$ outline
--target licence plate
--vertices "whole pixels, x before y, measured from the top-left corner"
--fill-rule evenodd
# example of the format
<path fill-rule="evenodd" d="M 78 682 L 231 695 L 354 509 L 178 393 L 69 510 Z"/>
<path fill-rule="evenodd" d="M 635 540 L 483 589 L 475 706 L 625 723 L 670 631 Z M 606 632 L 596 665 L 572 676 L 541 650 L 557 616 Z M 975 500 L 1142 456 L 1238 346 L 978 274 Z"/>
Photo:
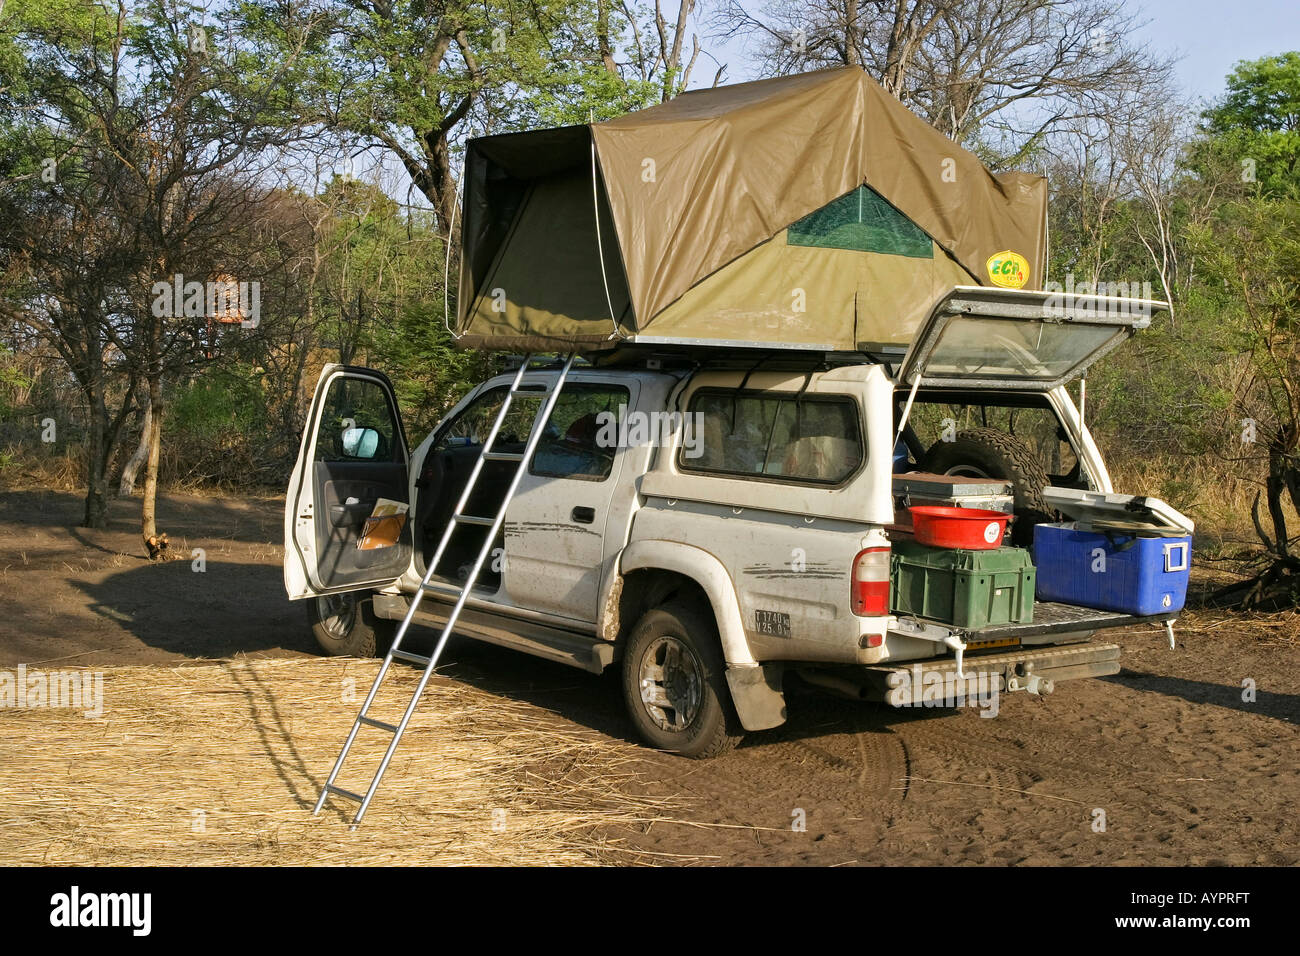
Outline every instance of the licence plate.
<path fill-rule="evenodd" d="M 1000 638 L 1002 639 L 974 640 L 967 641 L 966 645 L 968 649 L 981 649 L 1003 647 L 1011 647 L 1018 646 L 1021 642 L 1016 638 Z"/>

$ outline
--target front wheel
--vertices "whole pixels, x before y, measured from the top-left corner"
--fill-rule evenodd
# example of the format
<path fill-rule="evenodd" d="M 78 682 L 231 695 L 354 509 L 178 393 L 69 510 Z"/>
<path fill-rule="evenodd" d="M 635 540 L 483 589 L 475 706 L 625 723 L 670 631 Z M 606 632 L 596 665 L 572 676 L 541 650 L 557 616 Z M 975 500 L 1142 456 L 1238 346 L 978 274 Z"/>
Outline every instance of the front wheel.
<path fill-rule="evenodd" d="M 349 592 L 310 598 L 306 602 L 308 622 L 319 646 L 328 656 L 376 657 L 386 653 L 395 633 L 395 622 L 376 618 L 370 595 Z"/>
<path fill-rule="evenodd" d="M 640 736 L 655 748 L 695 758 L 713 757 L 730 749 L 744 736 L 726 685 L 725 666 L 713 617 L 692 604 L 678 602 L 646 612 L 628 637 L 622 664 L 622 691 L 629 714 Z"/>

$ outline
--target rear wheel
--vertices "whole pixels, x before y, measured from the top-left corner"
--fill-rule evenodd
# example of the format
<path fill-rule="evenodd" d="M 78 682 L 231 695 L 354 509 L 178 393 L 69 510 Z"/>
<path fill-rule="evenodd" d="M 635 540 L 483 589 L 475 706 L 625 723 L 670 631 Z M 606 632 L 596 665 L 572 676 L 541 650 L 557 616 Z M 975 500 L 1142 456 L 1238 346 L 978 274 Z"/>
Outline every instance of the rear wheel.
<path fill-rule="evenodd" d="M 348 592 L 307 599 L 306 604 L 308 621 L 319 646 L 329 656 L 374 657 L 386 654 L 395 634 L 395 622 L 375 617 L 371 596 L 367 593 Z"/>
<path fill-rule="evenodd" d="M 713 757 L 730 749 L 744 736 L 726 685 L 725 668 L 713 615 L 691 603 L 677 602 L 647 612 L 635 626 L 627 640 L 622 663 L 622 689 L 629 715 L 640 736 L 654 747 L 694 758 Z"/>

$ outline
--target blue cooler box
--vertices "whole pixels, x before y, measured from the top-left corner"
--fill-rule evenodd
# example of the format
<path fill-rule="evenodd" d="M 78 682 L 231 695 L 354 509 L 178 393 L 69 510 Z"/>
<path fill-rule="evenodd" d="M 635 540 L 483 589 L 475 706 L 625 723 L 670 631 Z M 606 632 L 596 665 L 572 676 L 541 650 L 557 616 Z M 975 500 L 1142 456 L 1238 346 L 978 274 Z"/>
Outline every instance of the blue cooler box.
<path fill-rule="evenodd" d="M 1037 524 L 1034 529 L 1033 555 L 1037 572 L 1036 599 L 1145 616 L 1177 612 L 1184 607 L 1190 574 L 1191 536 L 1147 537 L 1079 530 L 1074 522 Z"/>

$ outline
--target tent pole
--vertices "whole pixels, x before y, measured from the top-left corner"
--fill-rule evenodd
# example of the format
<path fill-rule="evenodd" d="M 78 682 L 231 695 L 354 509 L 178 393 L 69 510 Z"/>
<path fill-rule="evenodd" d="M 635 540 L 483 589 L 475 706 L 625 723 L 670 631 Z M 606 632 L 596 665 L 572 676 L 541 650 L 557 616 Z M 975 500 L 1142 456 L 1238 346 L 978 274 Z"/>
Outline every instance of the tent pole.
<path fill-rule="evenodd" d="M 452 329 L 449 320 L 450 311 L 449 298 L 449 276 L 451 252 L 454 239 L 454 232 L 456 220 L 456 214 L 460 204 L 458 192 L 454 195 L 452 214 L 446 241 L 446 256 L 444 272 L 444 324 L 454 341 L 460 335 Z M 463 269 L 463 252 L 461 265 Z"/>
<path fill-rule="evenodd" d="M 593 134 L 591 140 L 593 206 L 597 243 L 604 290 L 613 328 L 609 338 L 613 339 L 619 337 L 620 333 L 612 304 L 607 278 L 599 218 L 599 213 L 596 148 Z"/>
<path fill-rule="evenodd" d="M 1050 211 L 1044 218 L 1044 240 L 1045 244 L 1042 287 L 1045 291 L 1050 267 Z M 1043 178 L 1047 180 L 1047 166 L 1044 164 Z M 1049 199 L 1050 197 L 1050 184 L 1049 186 Z"/>

